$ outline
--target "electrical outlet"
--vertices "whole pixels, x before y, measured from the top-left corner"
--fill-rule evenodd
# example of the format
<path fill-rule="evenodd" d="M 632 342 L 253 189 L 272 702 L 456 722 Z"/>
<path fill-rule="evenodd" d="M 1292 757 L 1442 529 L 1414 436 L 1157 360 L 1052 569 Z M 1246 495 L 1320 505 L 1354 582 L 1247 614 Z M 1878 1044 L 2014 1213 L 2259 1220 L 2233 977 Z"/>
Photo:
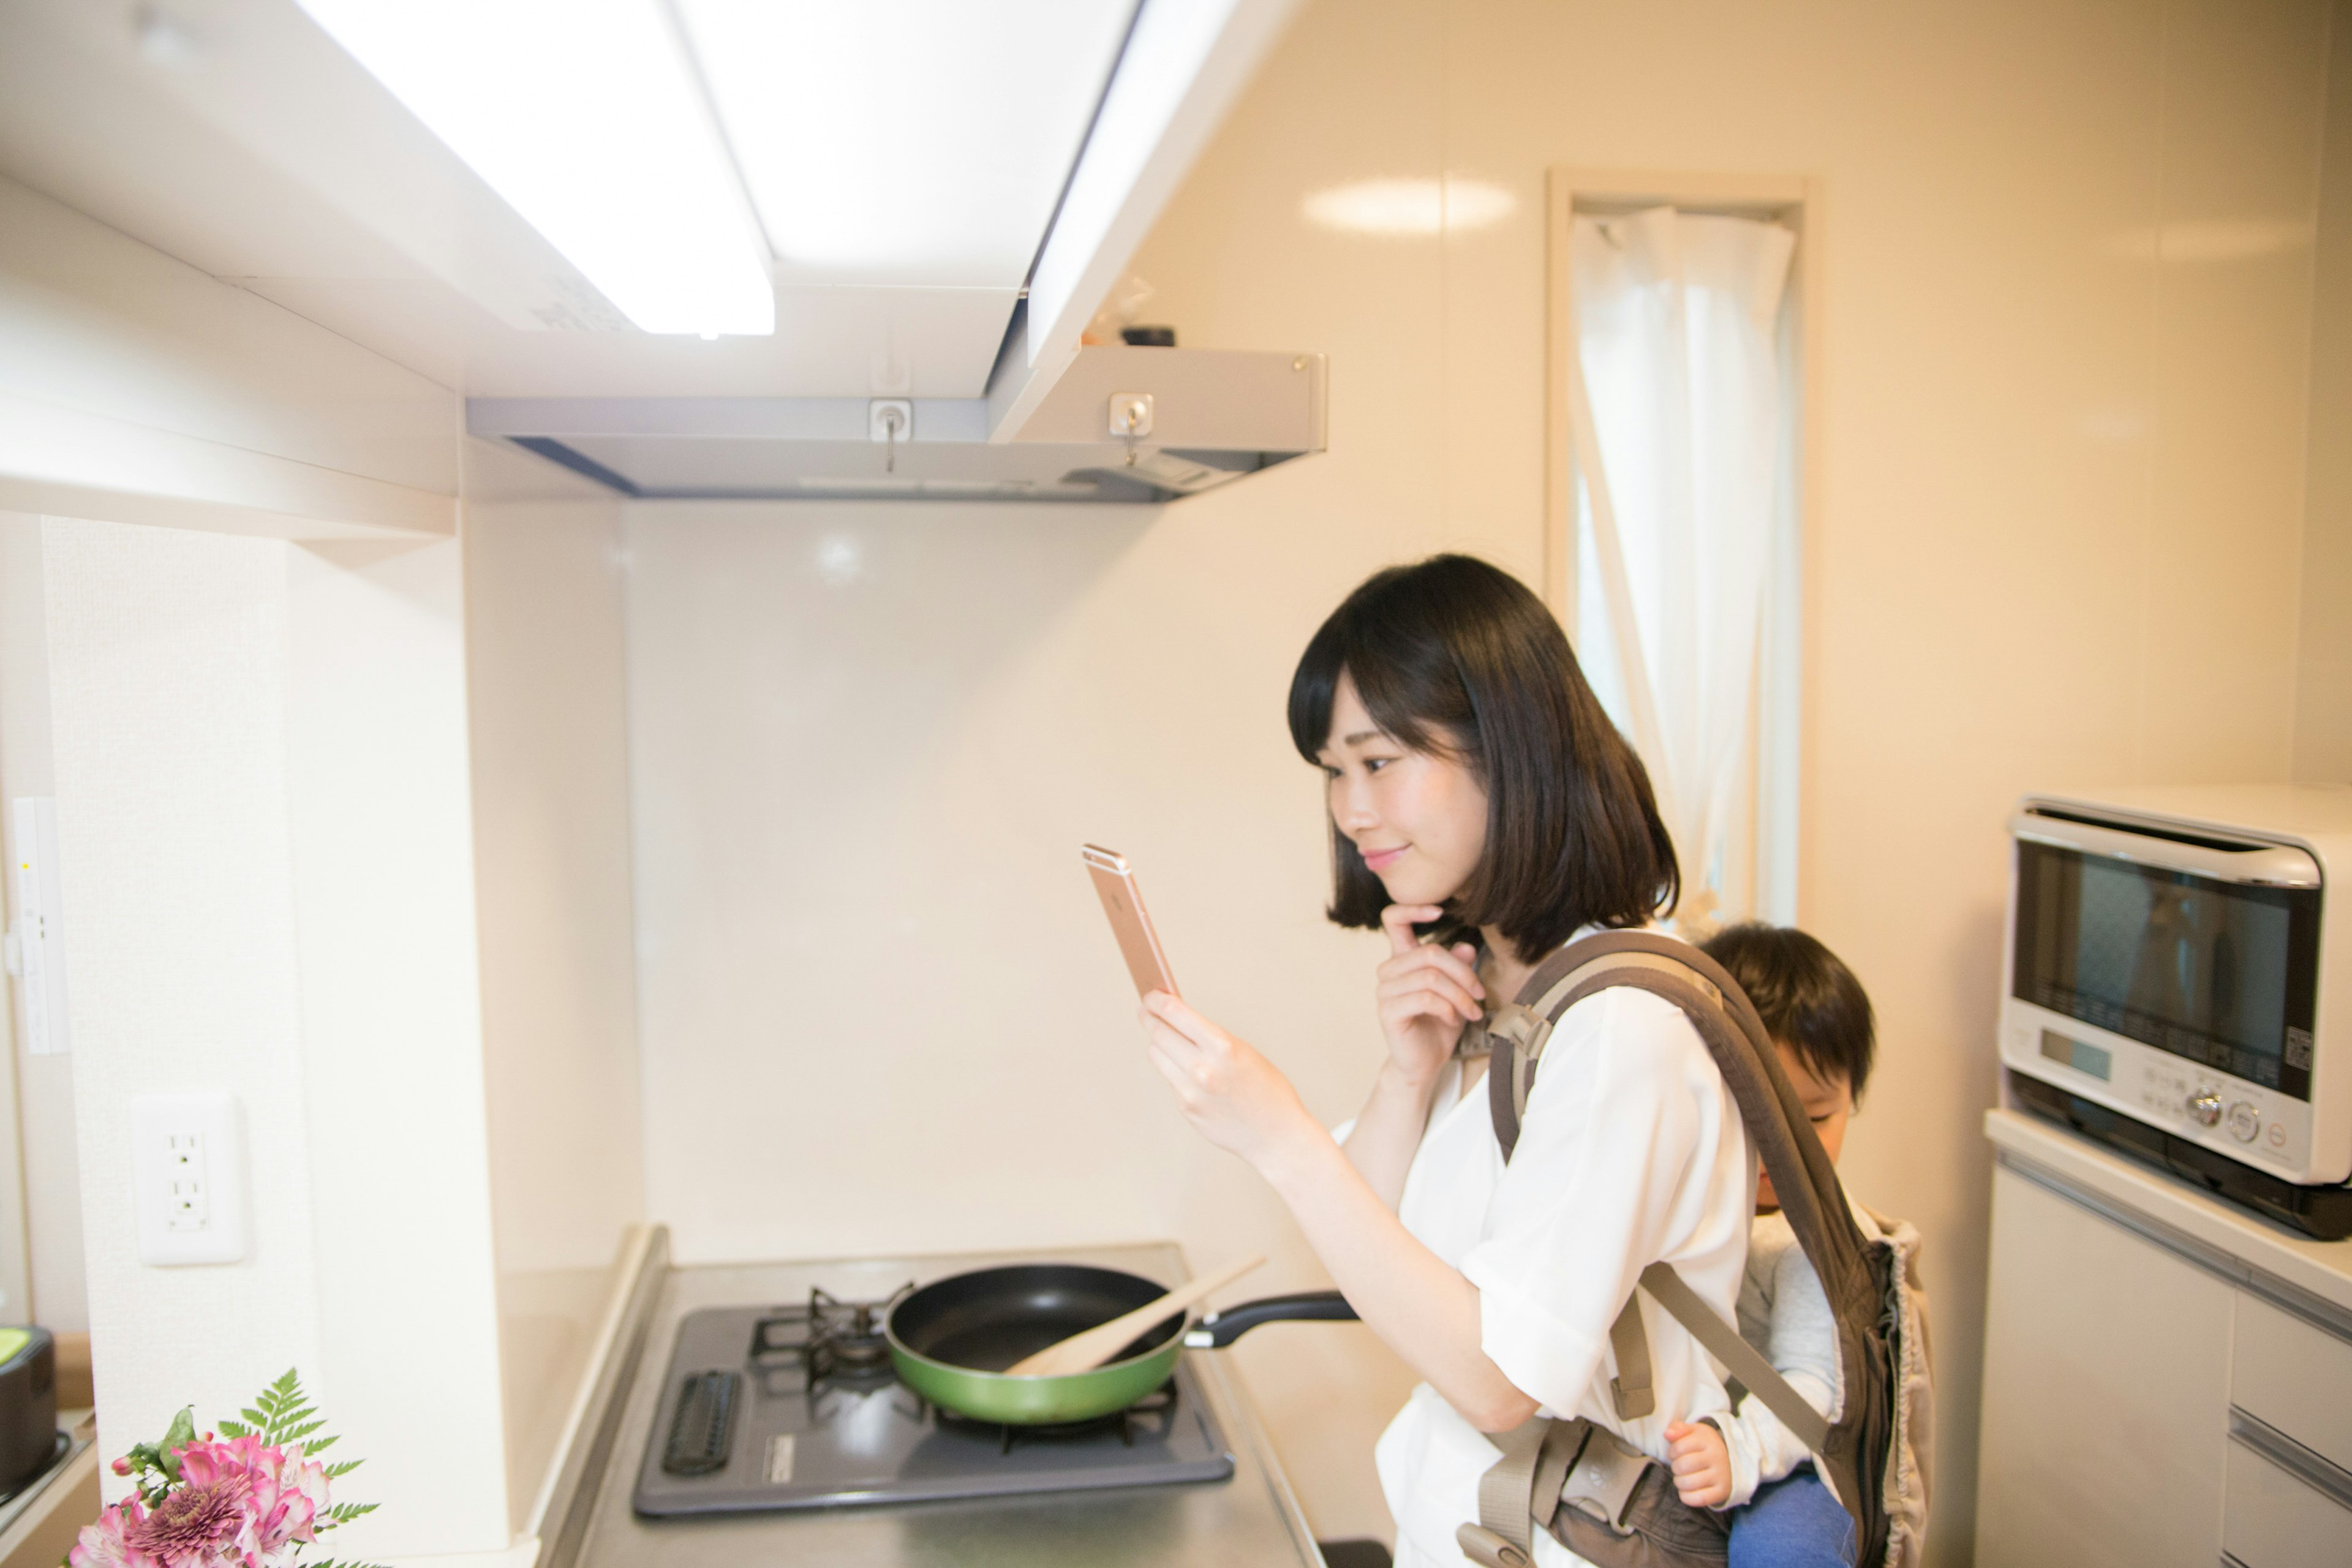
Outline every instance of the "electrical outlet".
<path fill-rule="evenodd" d="M 141 1262 L 159 1266 L 236 1262 L 247 1251 L 246 1183 L 241 1117 L 236 1099 L 224 1092 L 139 1095 L 131 1100 L 135 1200 Z"/>
<path fill-rule="evenodd" d="M 165 1136 L 167 1173 L 171 1176 L 170 1205 L 165 1226 L 175 1233 L 205 1231 L 209 1222 L 210 1203 L 205 1177 L 205 1152 L 204 1134 L 197 1130 L 167 1132 Z"/>

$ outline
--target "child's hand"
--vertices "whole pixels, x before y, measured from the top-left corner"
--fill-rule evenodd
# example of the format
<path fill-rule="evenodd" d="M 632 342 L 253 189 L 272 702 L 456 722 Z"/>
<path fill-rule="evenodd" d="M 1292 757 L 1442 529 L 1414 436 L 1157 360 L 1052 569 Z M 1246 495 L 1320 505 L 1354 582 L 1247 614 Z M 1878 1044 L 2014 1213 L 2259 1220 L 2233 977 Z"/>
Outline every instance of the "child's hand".
<path fill-rule="evenodd" d="M 1731 1475 L 1727 1447 L 1720 1432 L 1711 1423 L 1672 1423 L 1666 1426 L 1664 1434 L 1669 1445 L 1669 1458 L 1679 1497 L 1685 1504 L 1694 1507 L 1717 1507 L 1728 1500 L 1731 1489 Z"/>

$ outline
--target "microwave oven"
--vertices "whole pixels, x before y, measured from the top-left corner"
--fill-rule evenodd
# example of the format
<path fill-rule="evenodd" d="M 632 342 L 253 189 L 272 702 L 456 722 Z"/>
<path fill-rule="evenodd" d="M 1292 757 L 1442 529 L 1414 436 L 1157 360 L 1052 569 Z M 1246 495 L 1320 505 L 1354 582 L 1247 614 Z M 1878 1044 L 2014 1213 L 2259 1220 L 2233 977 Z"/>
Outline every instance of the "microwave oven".
<path fill-rule="evenodd" d="M 2315 1235 L 2352 1235 L 2352 903 L 2332 909 L 2330 897 L 2352 882 L 2352 786 L 2158 787 L 2027 796 L 2011 819 L 2011 862 L 1999 1050 L 2018 1101 Z"/>

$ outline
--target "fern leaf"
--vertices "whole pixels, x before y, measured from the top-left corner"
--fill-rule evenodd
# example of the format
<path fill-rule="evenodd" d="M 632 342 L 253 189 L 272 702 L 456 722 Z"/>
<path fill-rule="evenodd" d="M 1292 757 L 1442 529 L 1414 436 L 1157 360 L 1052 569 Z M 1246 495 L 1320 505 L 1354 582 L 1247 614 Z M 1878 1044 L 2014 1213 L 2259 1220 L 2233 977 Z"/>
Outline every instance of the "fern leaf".
<path fill-rule="evenodd" d="M 324 1467 L 324 1474 L 331 1481 L 349 1473 L 360 1467 L 363 1461 L 353 1459 L 330 1464 Z"/>
<path fill-rule="evenodd" d="M 302 1449 L 304 1457 L 313 1457 L 340 1439 L 338 1435 L 331 1435 L 311 1440 L 304 1444 Z"/>
<path fill-rule="evenodd" d="M 234 1439 L 254 1435 L 253 1429 L 239 1422 L 224 1419 L 218 1425 L 218 1431 L 221 1436 Z"/>
<path fill-rule="evenodd" d="M 325 1425 L 323 1419 L 313 1419 L 303 1425 L 283 1432 L 278 1439 L 278 1446 L 292 1446 L 318 1431 Z"/>

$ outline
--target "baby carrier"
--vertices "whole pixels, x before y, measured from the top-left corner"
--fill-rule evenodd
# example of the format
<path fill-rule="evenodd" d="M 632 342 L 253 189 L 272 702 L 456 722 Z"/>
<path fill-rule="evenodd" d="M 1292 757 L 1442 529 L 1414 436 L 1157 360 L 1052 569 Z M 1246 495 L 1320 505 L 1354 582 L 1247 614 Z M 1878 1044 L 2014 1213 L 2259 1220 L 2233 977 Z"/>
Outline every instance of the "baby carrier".
<path fill-rule="evenodd" d="M 1920 1561 L 1926 1514 L 1929 1388 L 1924 1297 L 1916 1273 L 1917 1237 L 1907 1226 L 1877 1220 L 1865 1237 L 1754 1007 L 1727 972 L 1690 944 L 1650 933 L 1615 931 L 1580 940 L 1558 951 L 1531 975 L 1516 1002 L 1488 1018 L 1490 1113 L 1507 1162 L 1513 1152 L 1543 1048 L 1556 1023 L 1573 1005 L 1605 988 L 1633 985 L 1672 1002 L 1689 1017 L 1723 1076 L 1801 1249 L 1818 1275 L 1835 1320 L 1843 1395 L 1832 1420 L 1816 1412 L 1740 1334 L 1662 1261 L 1644 1268 L 1637 1285 L 1727 1368 L 1735 1403 L 1745 1386 L 1811 1448 L 1817 1473 L 1854 1520 L 1857 1568 L 1907 1568 Z M 1591 1421 L 1537 1418 L 1496 1439 L 1504 1456 L 1481 1479 L 1478 1520 L 1456 1532 L 1463 1551 L 1487 1568 L 1528 1568 L 1538 1528 L 1600 1568 L 1706 1568 L 1725 1562 L 1729 1516 L 1681 1503 L 1668 1469 Z M 1619 1417 L 1634 1420 L 1654 1411 L 1647 1340 L 1637 1301 L 1629 1298 L 1609 1334 L 1618 1372 L 1611 1386 Z"/>

